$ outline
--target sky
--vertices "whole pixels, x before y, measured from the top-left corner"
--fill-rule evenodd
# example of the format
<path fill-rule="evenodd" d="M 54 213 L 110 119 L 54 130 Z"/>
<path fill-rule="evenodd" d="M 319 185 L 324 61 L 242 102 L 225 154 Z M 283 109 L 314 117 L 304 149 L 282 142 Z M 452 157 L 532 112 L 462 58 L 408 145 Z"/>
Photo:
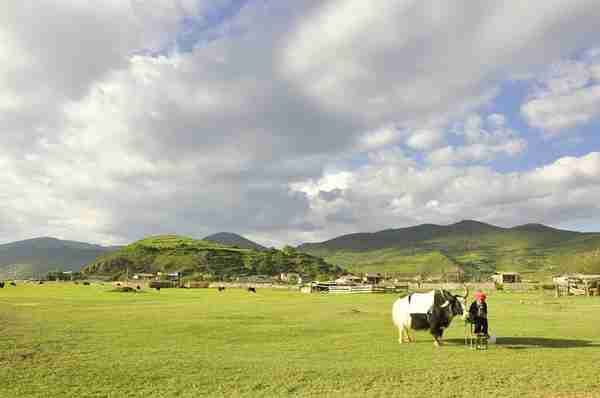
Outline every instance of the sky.
<path fill-rule="evenodd" d="M 371 232 L 426 223 L 447 224 L 470 218 L 506 227 L 534 222 L 577 231 L 600 231 L 600 8 L 595 0 L 466 1 L 388 0 L 296 0 L 292 1 L 246 0 L 6 0 L 0 8 L 0 243 L 41 236 L 108 244 L 126 244 L 149 235 L 175 233 L 199 238 L 221 231 L 235 232 L 270 247 L 319 241 L 354 232 Z"/>

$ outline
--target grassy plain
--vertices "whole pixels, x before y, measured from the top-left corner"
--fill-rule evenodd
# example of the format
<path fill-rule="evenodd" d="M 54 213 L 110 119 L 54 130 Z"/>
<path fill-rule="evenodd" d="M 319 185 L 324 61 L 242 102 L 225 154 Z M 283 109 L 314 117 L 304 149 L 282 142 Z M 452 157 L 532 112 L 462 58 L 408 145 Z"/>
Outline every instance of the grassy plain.
<path fill-rule="evenodd" d="M 255 296 L 239 289 L 228 289 L 222 294 L 213 289 L 169 289 L 132 294 L 109 292 L 109 285 L 46 284 L 42 285 L 21 285 L 0 290 L 0 396 L 12 397 L 191 397 L 209 396 L 236 397 L 316 396 L 389 397 L 600 397 L 598 369 L 600 352 L 600 298 L 574 297 L 557 299 L 545 293 L 516 294 L 497 292 L 489 295 L 491 329 L 498 335 L 498 343 L 485 351 L 472 351 L 463 345 L 463 325 L 458 319 L 446 333 L 447 345 L 438 350 L 427 333 L 417 333 L 417 343 L 400 345 L 389 315 L 395 295 L 307 295 L 293 291 L 261 290 Z"/>

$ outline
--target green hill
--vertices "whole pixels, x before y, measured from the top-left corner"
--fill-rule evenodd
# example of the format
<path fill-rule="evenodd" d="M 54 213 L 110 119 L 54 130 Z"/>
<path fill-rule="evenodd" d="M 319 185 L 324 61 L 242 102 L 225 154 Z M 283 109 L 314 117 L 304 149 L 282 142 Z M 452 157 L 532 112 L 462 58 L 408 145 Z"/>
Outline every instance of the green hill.
<path fill-rule="evenodd" d="M 83 274 L 109 276 L 116 279 L 121 277 L 127 272 L 156 272 L 161 271 L 174 272 L 178 271 L 183 272 L 191 278 L 208 280 L 221 279 L 227 280 L 242 275 L 277 275 L 281 272 L 296 272 L 316 278 L 333 276 L 342 273 L 342 269 L 327 263 L 322 259 L 305 253 L 301 253 L 290 247 L 280 250 L 271 249 L 262 251 L 232 247 L 205 240 L 200 240 L 174 235 L 165 235 L 146 238 L 126 246 L 115 252 L 101 256 L 82 269 Z"/>
<path fill-rule="evenodd" d="M 224 232 L 213 234 L 202 239 L 205 240 L 210 241 L 224 245 L 230 246 L 234 246 L 239 248 L 259 250 L 267 250 L 267 248 L 257 243 L 247 239 L 239 235 L 234 233 Z"/>
<path fill-rule="evenodd" d="M 0 279 L 42 278 L 50 271 L 56 270 L 69 271 L 78 271 L 83 266 L 93 260 L 100 255 L 117 249 L 119 247 L 106 247 L 82 242 L 62 240 L 49 237 L 43 237 L 14 242 L 0 245 Z"/>
<path fill-rule="evenodd" d="M 471 220 L 467 220 L 447 226 L 425 224 L 406 228 L 385 230 L 373 233 L 360 233 L 341 236 L 324 242 L 303 244 L 298 247 L 299 251 L 323 257 L 326 261 L 338 264 L 355 272 L 418 273 L 426 269 L 428 273 L 440 272 L 452 266 L 457 266 L 465 270 L 467 277 L 474 278 L 484 277 L 496 271 L 521 271 L 525 278 L 540 279 L 559 272 L 600 272 L 600 233 L 583 233 L 556 229 L 539 224 L 529 224 L 508 228 L 504 228 Z"/>

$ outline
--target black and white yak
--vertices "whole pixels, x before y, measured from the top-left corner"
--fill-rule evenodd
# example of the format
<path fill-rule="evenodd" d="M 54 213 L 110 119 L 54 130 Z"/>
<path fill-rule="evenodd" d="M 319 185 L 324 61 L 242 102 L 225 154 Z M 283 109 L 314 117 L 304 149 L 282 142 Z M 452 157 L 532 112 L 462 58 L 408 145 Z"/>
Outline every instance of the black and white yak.
<path fill-rule="evenodd" d="M 414 335 L 411 337 L 409 330 L 429 330 L 434 338 L 434 345 L 440 346 L 444 329 L 449 326 L 454 316 L 461 315 L 464 319 L 468 313 L 465 306 L 466 299 L 468 296 L 468 289 L 464 286 L 465 296 L 452 295 L 449 291 L 441 289 L 432 291 L 425 293 L 413 293 L 405 297 L 399 299 L 393 304 L 392 313 L 393 322 L 399 328 L 399 343 L 403 343 L 405 333 L 408 342 L 414 341 Z"/>

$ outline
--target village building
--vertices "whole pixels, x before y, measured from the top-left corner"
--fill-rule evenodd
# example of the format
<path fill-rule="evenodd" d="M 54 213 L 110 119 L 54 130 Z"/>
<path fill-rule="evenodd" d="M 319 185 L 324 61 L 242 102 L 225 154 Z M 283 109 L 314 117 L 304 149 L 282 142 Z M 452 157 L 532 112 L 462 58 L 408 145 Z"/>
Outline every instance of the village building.
<path fill-rule="evenodd" d="M 492 281 L 496 283 L 502 284 L 507 283 L 521 283 L 521 275 L 517 272 L 501 272 L 499 273 L 495 273 L 495 274 L 491 276 Z"/>
<path fill-rule="evenodd" d="M 345 285 L 360 284 L 363 280 L 359 277 L 351 274 L 347 274 L 340 277 L 335 280 L 335 284 Z"/>
<path fill-rule="evenodd" d="M 556 296 L 567 295 L 577 295 L 596 296 L 600 295 L 600 275 L 584 274 L 567 274 L 553 277 L 553 282 L 555 286 Z"/>
<path fill-rule="evenodd" d="M 372 284 L 378 284 L 383 281 L 384 277 L 379 273 L 366 273 L 363 278 L 363 282 L 365 283 Z"/>
<path fill-rule="evenodd" d="M 280 273 L 279 279 L 284 282 L 291 283 L 296 283 L 301 284 L 304 278 L 298 273 L 293 272 L 290 272 L 286 273 Z"/>
<path fill-rule="evenodd" d="M 151 273 L 138 273 L 133 275 L 133 279 L 138 280 L 152 280 L 156 278 L 156 275 Z"/>
<path fill-rule="evenodd" d="M 440 276 L 441 279 L 445 282 L 456 283 L 460 283 L 464 282 L 465 278 L 465 273 L 463 269 L 459 267 L 453 267 L 448 270 L 445 270 Z"/>

